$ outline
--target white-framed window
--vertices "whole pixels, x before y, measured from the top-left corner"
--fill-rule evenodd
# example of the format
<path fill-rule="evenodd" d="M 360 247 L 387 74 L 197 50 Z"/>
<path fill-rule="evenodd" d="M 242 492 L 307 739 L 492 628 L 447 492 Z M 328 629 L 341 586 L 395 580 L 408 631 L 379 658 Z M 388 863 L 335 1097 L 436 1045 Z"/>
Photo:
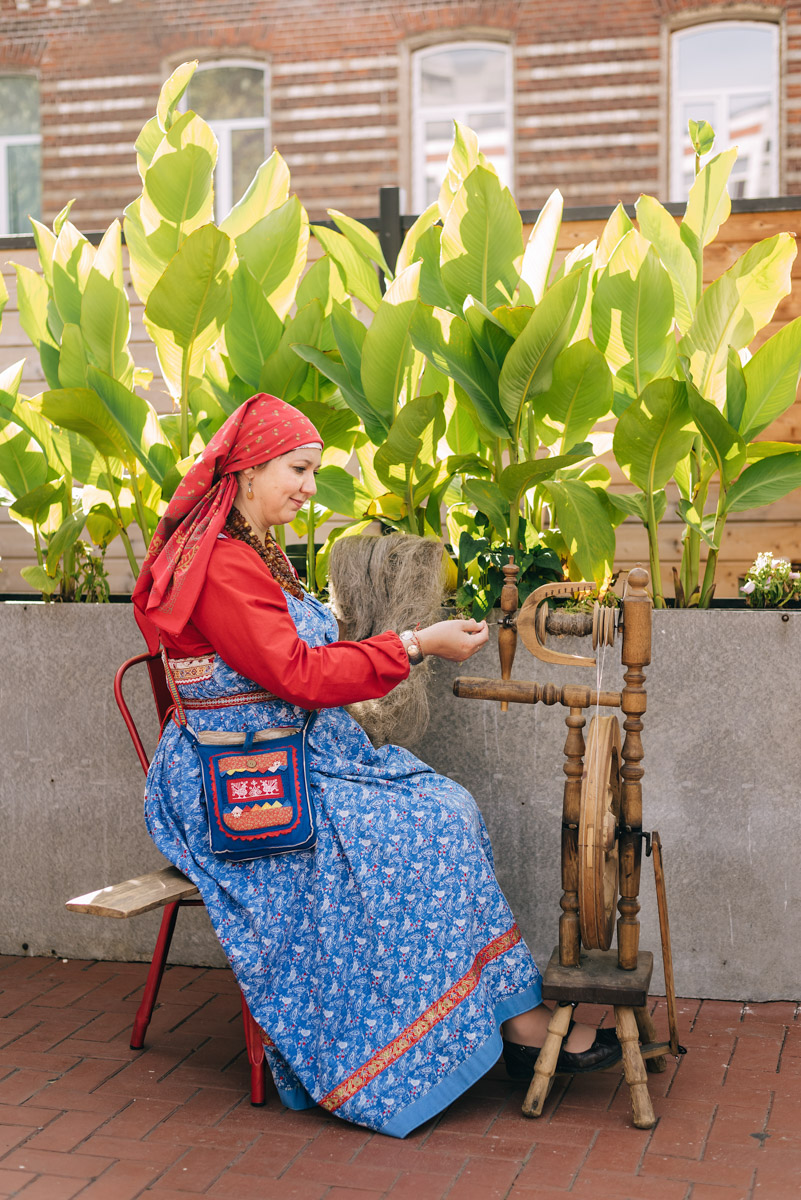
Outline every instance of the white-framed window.
<path fill-rule="evenodd" d="M 716 132 L 715 153 L 736 145 L 740 151 L 730 179 L 729 190 L 732 197 L 764 197 L 778 193 L 779 61 L 779 25 L 765 21 L 720 21 L 688 27 L 673 34 L 671 40 L 671 143 L 670 186 L 671 200 L 684 200 L 694 177 L 694 156 L 687 130 L 689 119 L 706 119 Z"/>
<path fill-rule="evenodd" d="M 511 46 L 502 42 L 461 41 L 433 45 L 415 52 L 412 57 L 412 201 L 416 212 L 420 212 L 437 198 L 445 173 L 448 154 L 452 143 L 454 118 L 465 124 L 477 134 L 481 150 L 494 165 L 503 183 L 511 188 L 514 178 L 513 149 L 513 66 Z"/>
<path fill-rule="evenodd" d="M 215 179 L 215 215 L 221 220 L 240 199 L 269 152 L 268 76 L 266 67 L 251 61 L 215 61 L 199 65 L 185 94 L 185 106 L 198 113 L 211 127 L 218 141 L 219 147 Z"/>
<path fill-rule="evenodd" d="M 28 75 L 0 74 L 0 235 L 30 234 L 29 214 L 38 219 L 41 214 L 41 146 L 38 79 Z"/>

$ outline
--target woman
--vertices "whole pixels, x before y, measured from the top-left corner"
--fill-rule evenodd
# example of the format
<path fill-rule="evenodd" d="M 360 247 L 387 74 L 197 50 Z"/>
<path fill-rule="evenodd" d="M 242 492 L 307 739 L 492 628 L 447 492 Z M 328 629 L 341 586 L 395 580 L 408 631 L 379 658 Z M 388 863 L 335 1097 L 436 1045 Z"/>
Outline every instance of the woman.
<path fill-rule="evenodd" d="M 246 402 L 227 420 L 181 483 L 157 529 L 133 595 L 138 621 L 153 653 L 162 642 L 194 730 L 253 730 L 297 724 L 304 710 L 321 709 L 308 741 L 309 780 L 318 823 L 317 849 L 234 864 L 210 853 L 198 768 L 189 738 L 168 722 L 151 765 L 146 788 L 146 822 L 158 849 L 196 884 L 252 1013 L 264 1033 L 266 1055 L 283 1103 L 294 1109 L 319 1104 L 345 1119 L 400 1138 L 448 1105 L 493 1064 L 503 1049 L 511 1074 L 528 1078 L 547 1027 L 549 1011 L 541 1006 L 540 977 L 493 874 L 491 852 L 482 819 L 470 795 L 398 746 L 375 747 L 341 706 L 384 695 L 403 679 L 422 653 L 462 662 L 488 640 L 486 622 L 449 620 L 403 636 L 390 631 L 357 643 L 339 641 L 336 620 L 313 596 L 307 595 L 270 533 L 271 526 L 288 522 L 315 493 L 323 440 L 303 414 L 274 397 L 258 395 Z M 614 1037 L 575 1025 L 562 1053 L 560 1069 L 594 1070 L 621 1057 Z"/>

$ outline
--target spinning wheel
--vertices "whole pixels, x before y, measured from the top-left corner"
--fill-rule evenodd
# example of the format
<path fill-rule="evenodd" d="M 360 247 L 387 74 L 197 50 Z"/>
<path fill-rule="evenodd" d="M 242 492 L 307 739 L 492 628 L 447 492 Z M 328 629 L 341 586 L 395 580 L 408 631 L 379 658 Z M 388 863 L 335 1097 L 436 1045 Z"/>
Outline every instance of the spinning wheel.
<path fill-rule="evenodd" d="M 614 1009 L 625 1078 L 630 1090 L 634 1125 L 650 1129 L 656 1122 L 646 1083 L 646 1060 L 651 1070 L 665 1070 L 664 1052 L 680 1053 L 660 837 L 657 832 L 647 833 L 642 829 L 643 717 L 646 711 L 645 670 L 651 659 L 651 601 L 647 591 L 648 573 L 639 567 L 630 571 L 619 610 L 596 602 L 591 612 L 554 612 L 548 602 L 554 599 L 588 597 L 597 589 L 588 581 L 565 581 L 536 588 L 518 611 L 517 568 L 512 559 L 505 568 L 498 641 L 502 679 L 460 677 L 453 683 L 456 696 L 499 701 L 504 711 L 510 703 L 560 705 L 567 710 L 561 840 L 562 893 L 558 943 L 543 977 L 543 998 L 557 1002 L 523 1107 L 525 1116 L 540 1116 L 556 1067 L 560 1046 L 568 1031 L 571 1009 L 576 1003 L 610 1004 Z M 643 843 L 653 856 L 671 1042 L 659 1043 L 647 1005 L 654 956 L 639 950 L 639 884 Z M 512 679 L 517 635 L 529 651 L 543 663 L 596 668 L 596 687 Z M 622 690 L 603 690 L 601 680 L 605 646 L 612 646 L 622 634 L 620 661 L 625 668 Z M 590 636 L 598 658 L 567 653 L 545 645 L 546 633 Z M 623 712 L 625 735 L 623 742 L 618 717 L 610 709 Z M 611 950 L 617 916 L 617 952 Z M 583 729 L 591 716 L 585 744 Z"/>
<path fill-rule="evenodd" d="M 612 943 L 618 894 L 618 832 L 621 798 L 620 764 L 621 744 L 619 724 L 616 716 L 611 714 L 592 717 L 587 741 L 584 771 L 582 775 L 579 827 L 578 901 L 581 942 L 587 949 L 608 950 Z"/>

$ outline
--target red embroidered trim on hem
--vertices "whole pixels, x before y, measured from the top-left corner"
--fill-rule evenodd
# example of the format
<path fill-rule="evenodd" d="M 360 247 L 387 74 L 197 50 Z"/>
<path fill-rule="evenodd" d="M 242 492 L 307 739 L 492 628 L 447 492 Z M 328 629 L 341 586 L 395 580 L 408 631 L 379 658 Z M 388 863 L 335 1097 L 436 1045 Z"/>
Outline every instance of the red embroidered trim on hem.
<path fill-rule="evenodd" d="M 520 941 L 523 936 L 515 923 L 511 928 L 480 950 L 469 970 L 420 1016 L 395 1039 L 370 1058 L 365 1064 L 319 1101 L 319 1105 L 331 1112 L 335 1111 L 404 1054 L 465 999 L 477 987 L 484 966 L 510 949 Z"/>

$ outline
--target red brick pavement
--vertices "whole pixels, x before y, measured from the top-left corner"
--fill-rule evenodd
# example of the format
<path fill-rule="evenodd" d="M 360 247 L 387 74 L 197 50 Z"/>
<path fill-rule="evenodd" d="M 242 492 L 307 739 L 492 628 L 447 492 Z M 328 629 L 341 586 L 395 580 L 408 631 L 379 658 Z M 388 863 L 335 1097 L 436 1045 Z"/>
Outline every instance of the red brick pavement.
<path fill-rule="evenodd" d="M 801 1190 L 801 1006 L 685 1000 L 680 1003 L 681 1037 L 690 1053 L 648 1082 L 659 1123 L 649 1132 L 631 1126 L 628 1091 L 618 1070 L 571 1080 L 558 1078 L 540 1121 L 528 1121 L 520 1113 L 524 1087 L 510 1083 L 498 1065 L 453 1106 L 402 1142 L 368 1133 L 318 1110 L 295 1114 L 282 1109 L 271 1086 L 266 1108 L 251 1108 L 236 987 L 228 971 L 175 967 L 167 970 L 145 1051 L 130 1051 L 127 1039 L 147 969 L 142 965 L 0 957 L 0 1196 L 30 1200 L 187 1200 L 201 1196 L 222 1200 L 472 1200 L 583 1198 L 590 1200 L 799 1200 Z M 584 1007 L 582 1019 L 609 1022 L 609 1012 Z M 664 1002 L 654 1000 L 657 1029 L 665 1029 Z"/>

